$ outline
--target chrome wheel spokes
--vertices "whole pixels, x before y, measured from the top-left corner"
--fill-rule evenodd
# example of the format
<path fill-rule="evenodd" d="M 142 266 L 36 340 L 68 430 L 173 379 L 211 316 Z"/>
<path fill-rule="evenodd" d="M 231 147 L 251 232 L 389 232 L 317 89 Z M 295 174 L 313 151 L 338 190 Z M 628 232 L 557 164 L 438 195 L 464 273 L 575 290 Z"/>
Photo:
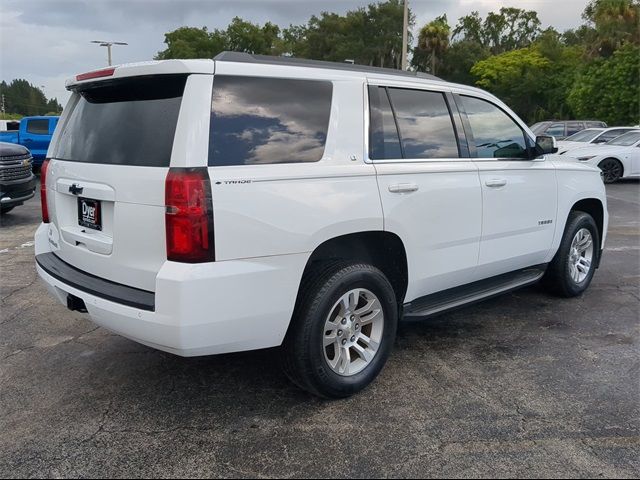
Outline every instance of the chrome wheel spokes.
<path fill-rule="evenodd" d="M 588 229 L 583 228 L 577 231 L 571 243 L 569 255 L 569 272 L 574 282 L 579 283 L 583 282 L 587 277 L 591 269 L 593 258 L 594 249 L 592 236 Z"/>
<path fill-rule="evenodd" d="M 325 322 L 323 338 L 323 348 L 326 362 L 335 373 L 344 376 L 355 375 L 364 369 L 374 358 L 378 351 L 382 338 L 384 323 L 384 315 L 380 301 L 371 291 L 361 288 L 355 288 L 342 295 L 331 310 Z"/>

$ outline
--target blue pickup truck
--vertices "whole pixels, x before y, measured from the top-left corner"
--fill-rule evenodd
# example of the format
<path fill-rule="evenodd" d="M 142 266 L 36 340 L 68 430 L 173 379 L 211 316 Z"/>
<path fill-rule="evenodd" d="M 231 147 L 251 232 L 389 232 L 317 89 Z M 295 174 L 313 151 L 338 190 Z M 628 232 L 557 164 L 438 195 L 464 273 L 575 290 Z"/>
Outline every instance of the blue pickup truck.
<path fill-rule="evenodd" d="M 19 130 L 15 131 L 8 131 L 0 132 L 0 142 L 4 142 L 18 144 L 27 147 L 33 157 L 33 165 L 38 167 L 43 163 L 54 131 L 59 119 L 59 116 L 32 116 L 22 118 L 20 122 Z"/>

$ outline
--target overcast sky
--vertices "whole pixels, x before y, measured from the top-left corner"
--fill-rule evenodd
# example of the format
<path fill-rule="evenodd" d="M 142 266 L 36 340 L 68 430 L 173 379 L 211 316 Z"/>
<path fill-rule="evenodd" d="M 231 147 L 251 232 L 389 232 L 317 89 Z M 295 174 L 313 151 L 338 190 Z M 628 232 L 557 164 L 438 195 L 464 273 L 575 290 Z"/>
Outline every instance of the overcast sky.
<path fill-rule="evenodd" d="M 129 42 L 129 46 L 113 47 L 114 64 L 152 59 L 156 52 L 163 49 L 164 34 L 181 26 L 224 28 L 235 15 L 259 24 L 270 21 L 283 27 L 305 23 L 311 15 L 326 11 L 342 13 L 373 2 L 372 0 L 110 0 L 0 0 L 0 77 L 7 81 L 23 77 L 36 86 L 43 86 L 47 97 L 56 97 L 63 103 L 69 98 L 64 88 L 65 79 L 75 74 L 106 65 L 106 49 L 88 42 L 92 40 Z M 512 0 L 507 2 L 495 0 L 410 0 L 409 4 L 417 19 L 416 25 L 420 26 L 445 12 L 453 26 L 459 17 L 476 9 L 483 15 L 502 6 L 514 6 L 537 11 L 544 27 L 552 26 L 561 31 L 578 26 L 587 0 Z"/>

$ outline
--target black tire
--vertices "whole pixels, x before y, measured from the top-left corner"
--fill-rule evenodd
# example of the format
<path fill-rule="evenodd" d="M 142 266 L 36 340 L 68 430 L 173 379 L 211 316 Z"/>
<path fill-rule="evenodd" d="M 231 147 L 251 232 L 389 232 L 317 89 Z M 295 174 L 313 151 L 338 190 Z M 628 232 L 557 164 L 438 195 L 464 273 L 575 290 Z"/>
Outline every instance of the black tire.
<path fill-rule="evenodd" d="M 544 283 L 552 293 L 565 297 L 574 297 L 580 295 L 587 289 L 591 282 L 599 261 L 600 253 L 600 238 L 598 228 L 592 216 L 584 212 L 578 211 L 572 211 L 569 215 L 561 243 L 557 252 L 549 266 L 545 275 Z M 590 268 L 586 277 L 581 282 L 576 282 L 572 277 L 570 271 L 570 258 L 572 242 L 577 232 L 583 228 L 587 229 L 591 235 L 593 244 L 593 254 Z"/>
<path fill-rule="evenodd" d="M 620 161 L 614 158 L 606 158 L 599 163 L 598 167 L 602 170 L 604 183 L 608 184 L 613 183 L 619 180 L 623 176 L 624 170 L 623 166 Z"/>
<path fill-rule="evenodd" d="M 9 206 L 7 207 L 0 207 L 0 214 L 5 214 L 9 212 L 15 208 L 15 206 Z"/>
<path fill-rule="evenodd" d="M 291 325 L 283 343 L 283 368 L 290 380 L 301 388 L 315 395 L 326 398 L 344 398 L 359 392 L 370 384 L 381 371 L 391 351 L 396 334 L 398 319 L 398 310 L 394 290 L 386 277 L 381 271 L 369 264 L 335 261 L 320 265 L 304 277 L 297 300 Z M 322 340 L 327 317 L 338 300 L 352 288 L 365 288 L 374 294 L 380 302 L 384 319 L 382 337 L 376 354 L 367 366 L 361 371 L 351 376 L 342 376 L 332 370 L 326 359 Z"/>

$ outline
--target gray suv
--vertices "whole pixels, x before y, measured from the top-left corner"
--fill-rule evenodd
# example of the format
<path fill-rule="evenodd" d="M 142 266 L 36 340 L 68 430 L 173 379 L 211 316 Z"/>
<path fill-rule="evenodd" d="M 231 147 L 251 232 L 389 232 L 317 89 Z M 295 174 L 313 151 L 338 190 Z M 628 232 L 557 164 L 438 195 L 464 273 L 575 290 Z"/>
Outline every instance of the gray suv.
<path fill-rule="evenodd" d="M 540 135 L 552 136 L 559 140 L 563 139 L 587 128 L 607 128 L 607 123 L 600 121 L 588 121 L 573 120 L 569 121 L 546 121 L 536 123 L 530 127 L 533 133 Z"/>

